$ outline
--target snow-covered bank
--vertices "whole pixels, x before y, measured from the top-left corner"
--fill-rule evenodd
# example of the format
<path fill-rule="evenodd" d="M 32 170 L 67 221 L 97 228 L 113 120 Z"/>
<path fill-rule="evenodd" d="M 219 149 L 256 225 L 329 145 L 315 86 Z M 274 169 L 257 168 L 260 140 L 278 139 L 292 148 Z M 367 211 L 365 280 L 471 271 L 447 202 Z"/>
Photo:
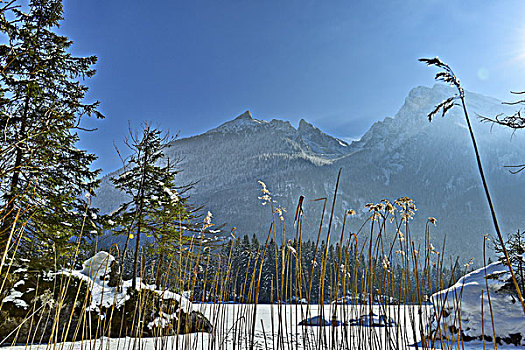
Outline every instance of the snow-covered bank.
<path fill-rule="evenodd" d="M 490 345 L 495 335 L 497 343 L 518 344 L 525 346 L 525 316 L 511 281 L 511 277 L 507 266 L 501 262 L 496 262 L 476 270 L 462 277 L 451 287 L 434 294 L 431 298 L 434 308 L 434 312 L 431 327 L 432 334 L 447 339 L 457 339 L 459 334 L 465 340 L 479 340 L 485 339 Z M 517 271 L 517 258 L 525 262 L 525 254 L 514 259 L 514 270 Z"/>

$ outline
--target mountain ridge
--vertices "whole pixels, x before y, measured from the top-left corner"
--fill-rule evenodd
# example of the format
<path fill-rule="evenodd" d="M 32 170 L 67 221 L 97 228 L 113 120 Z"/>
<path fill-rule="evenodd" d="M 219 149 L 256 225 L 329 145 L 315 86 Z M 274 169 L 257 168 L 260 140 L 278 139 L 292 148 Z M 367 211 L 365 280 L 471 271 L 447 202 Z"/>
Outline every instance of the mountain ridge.
<path fill-rule="evenodd" d="M 411 90 L 397 114 L 374 123 L 361 138 L 348 144 L 325 133 L 303 119 L 295 129 L 290 122 L 276 119 L 270 121 L 254 119 L 249 110 L 205 133 L 173 141 L 166 155 L 171 159 L 179 160 L 182 171 L 179 177 L 180 184 L 198 181 L 195 191 L 191 193 L 193 201 L 211 211 L 218 223 L 226 223 L 226 230 L 236 227 L 239 234 L 255 234 L 264 240 L 270 215 L 257 198 L 261 192 L 257 180 L 263 180 L 273 193 L 276 204 L 292 212 L 300 195 L 309 199 L 333 197 L 334 184 L 339 168 L 343 169 L 336 209 L 338 214 L 347 209 L 356 209 L 359 214 L 349 222 L 351 230 L 366 218 L 367 213 L 362 208 L 365 203 L 378 201 L 383 198 L 395 199 L 405 195 L 415 199 L 420 211 L 414 222 L 414 231 L 423 230 L 428 216 L 438 217 L 437 237 L 441 240 L 446 234 L 453 254 L 467 248 L 479 247 L 474 253 L 479 262 L 482 241 L 480 232 L 491 232 L 491 223 L 477 172 L 471 144 L 460 109 L 455 108 L 444 118 L 437 118 L 430 124 L 426 115 L 440 102 L 455 92 L 449 87 L 436 85 L 432 88 L 418 87 Z M 525 140 L 520 134 L 510 141 L 509 130 L 497 127 L 490 133 L 490 125 L 474 122 L 483 159 L 502 225 L 507 232 L 517 229 L 523 222 L 512 208 L 524 194 L 523 177 L 511 175 L 503 169 L 504 165 L 517 164 L 524 159 Z M 467 105 L 473 114 L 495 115 L 508 109 L 492 98 L 467 92 Z M 105 177 L 94 203 L 107 212 L 118 203 L 119 195 Z M 305 228 L 304 238 L 317 237 L 313 223 L 320 215 L 320 209 L 309 201 L 305 206 L 305 213 L 311 217 L 311 227 Z M 337 215 L 334 221 L 335 230 L 341 227 L 341 216 Z M 467 243 L 458 237 L 458 232 L 473 239 Z M 286 227 L 293 228 L 292 218 L 286 218 Z M 294 233 L 289 231 L 289 239 Z"/>

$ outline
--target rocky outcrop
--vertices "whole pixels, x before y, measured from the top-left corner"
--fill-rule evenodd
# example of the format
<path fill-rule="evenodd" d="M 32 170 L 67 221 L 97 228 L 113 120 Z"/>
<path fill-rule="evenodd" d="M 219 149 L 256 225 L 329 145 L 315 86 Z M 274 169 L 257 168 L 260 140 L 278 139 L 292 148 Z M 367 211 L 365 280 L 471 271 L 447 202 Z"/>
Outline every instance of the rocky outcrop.
<path fill-rule="evenodd" d="M 213 328 L 210 322 L 189 301 L 179 294 L 166 290 L 158 290 L 153 286 L 137 281 L 137 290 L 131 290 L 131 281 L 124 281 L 119 284 L 117 274 L 119 267 L 114 258 L 106 252 L 100 252 L 84 263 L 82 270 L 71 271 L 65 270 L 55 273 L 48 273 L 29 269 L 24 262 L 14 264 L 8 276 L 8 284 L 1 296 L 0 313 L 0 345 L 13 343 L 35 343 L 99 338 L 100 336 L 117 337 L 148 337 L 199 332 L 211 332 Z"/>

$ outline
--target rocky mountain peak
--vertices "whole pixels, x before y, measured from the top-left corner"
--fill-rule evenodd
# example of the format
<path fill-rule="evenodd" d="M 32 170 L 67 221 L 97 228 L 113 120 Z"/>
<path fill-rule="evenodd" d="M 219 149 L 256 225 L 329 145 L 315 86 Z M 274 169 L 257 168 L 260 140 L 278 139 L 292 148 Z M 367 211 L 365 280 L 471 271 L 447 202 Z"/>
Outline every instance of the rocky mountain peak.
<path fill-rule="evenodd" d="M 253 118 L 253 117 L 250 111 L 248 110 L 243 113 L 235 118 L 234 120 L 252 120 Z"/>
<path fill-rule="evenodd" d="M 220 132 L 224 133 L 233 132 L 238 132 L 242 130 L 251 129 L 257 127 L 261 125 L 268 124 L 268 122 L 261 120 L 254 119 L 250 111 L 248 110 L 243 113 L 232 120 L 228 121 L 224 123 L 218 127 L 210 130 L 206 133 L 213 133 Z"/>
<path fill-rule="evenodd" d="M 296 129 L 300 132 L 301 131 L 306 131 L 311 130 L 316 128 L 311 124 L 309 123 L 304 119 L 301 119 L 299 123 L 298 129 Z"/>

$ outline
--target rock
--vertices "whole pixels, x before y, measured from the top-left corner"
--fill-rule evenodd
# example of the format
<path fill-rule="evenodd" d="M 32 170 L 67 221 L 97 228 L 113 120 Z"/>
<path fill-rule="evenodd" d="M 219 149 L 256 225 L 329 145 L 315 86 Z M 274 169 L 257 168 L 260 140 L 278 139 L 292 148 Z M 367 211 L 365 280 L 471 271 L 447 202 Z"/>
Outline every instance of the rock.
<path fill-rule="evenodd" d="M 213 327 L 207 318 L 199 311 L 191 311 L 186 317 L 182 318 L 178 330 L 178 334 L 182 334 L 200 332 L 207 332 L 209 333 L 213 331 Z"/>
<path fill-rule="evenodd" d="M 122 286 L 118 287 L 120 269 L 115 258 L 107 253 L 101 252 L 83 263 L 83 269 L 79 271 L 64 270 L 57 273 L 49 273 L 31 270 L 24 266 L 13 265 L 13 272 L 8 275 L 6 293 L 1 294 L 0 323 L 0 345 L 15 342 L 24 343 L 58 341 L 72 341 L 79 339 L 99 338 L 100 336 L 119 337 L 147 337 L 198 332 L 211 332 L 213 327 L 203 314 L 193 308 L 191 302 L 179 294 L 167 290 L 159 291 L 154 286 L 144 284 L 138 279 L 138 290 L 131 291 L 131 281 L 123 281 Z"/>
<path fill-rule="evenodd" d="M 2 306 L 0 313 L 0 346 L 14 341 L 23 343 L 35 341 L 47 341 L 51 339 L 64 340 L 70 340 L 76 326 L 82 318 L 82 302 L 89 293 L 86 282 L 74 276 L 70 278 L 63 276 L 54 276 L 38 271 L 31 271 L 24 267 L 17 267 L 11 275 L 13 283 L 7 287 L 8 295 L 1 300 Z M 66 290 L 62 294 L 61 290 Z"/>
<path fill-rule="evenodd" d="M 324 319 L 320 316 L 316 316 L 301 321 L 299 324 L 299 325 L 308 326 L 328 326 L 331 324 L 326 320 Z"/>
<path fill-rule="evenodd" d="M 348 323 L 352 326 L 380 327 L 389 327 L 397 325 L 394 320 L 386 315 L 378 315 L 374 313 L 369 314 L 371 315 L 361 315 L 358 319 L 352 320 Z"/>
<path fill-rule="evenodd" d="M 108 284 L 109 287 L 117 287 L 119 283 L 120 279 L 120 267 L 115 259 L 111 264 L 110 267 L 109 277 Z"/>
<path fill-rule="evenodd" d="M 90 258 L 83 262 L 83 268 L 80 273 L 98 282 L 99 280 L 102 281 L 109 279 L 111 272 L 111 267 L 116 263 L 116 259 L 106 251 L 100 251 Z"/>

